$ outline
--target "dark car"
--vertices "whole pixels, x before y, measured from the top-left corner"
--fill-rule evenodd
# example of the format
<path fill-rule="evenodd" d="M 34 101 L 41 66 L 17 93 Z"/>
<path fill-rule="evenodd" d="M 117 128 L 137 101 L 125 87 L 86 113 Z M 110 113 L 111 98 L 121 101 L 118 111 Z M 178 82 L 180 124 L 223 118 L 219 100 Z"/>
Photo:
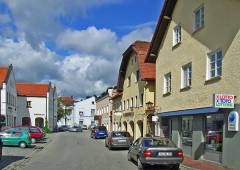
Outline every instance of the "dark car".
<path fill-rule="evenodd" d="M 70 130 L 67 131 L 72 132 L 82 132 L 83 131 L 81 126 L 74 126 L 68 129 Z"/>
<path fill-rule="evenodd" d="M 64 132 L 69 130 L 69 126 L 67 125 L 63 125 L 59 127 L 58 130 L 60 132 Z"/>
<path fill-rule="evenodd" d="M 2 147 L 3 145 L 1 137 L 0 138 L 0 161 L 2 158 Z"/>
<path fill-rule="evenodd" d="M 108 134 L 107 130 L 105 126 L 99 126 L 95 127 L 94 129 L 92 129 L 91 133 L 91 137 L 97 139 L 101 138 L 105 138 L 109 135 Z"/>
<path fill-rule="evenodd" d="M 129 149 L 128 154 L 128 159 L 129 161 L 133 160 L 137 162 L 138 168 L 139 169 L 144 169 L 146 165 L 166 165 L 175 170 L 179 170 L 180 163 L 182 163 L 183 159 L 183 153 L 181 149 L 177 148 L 175 144 L 170 140 L 166 138 L 150 137 L 146 137 L 142 138 L 138 138 L 134 143 Z"/>
<path fill-rule="evenodd" d="M 109 148 L 109 150 L 113 149 L 114 148 L 129 148 L 131 144 L 131 137 L 129 133 L 124 131 L 112 131 L 105 140 L 105 146 Z"/>

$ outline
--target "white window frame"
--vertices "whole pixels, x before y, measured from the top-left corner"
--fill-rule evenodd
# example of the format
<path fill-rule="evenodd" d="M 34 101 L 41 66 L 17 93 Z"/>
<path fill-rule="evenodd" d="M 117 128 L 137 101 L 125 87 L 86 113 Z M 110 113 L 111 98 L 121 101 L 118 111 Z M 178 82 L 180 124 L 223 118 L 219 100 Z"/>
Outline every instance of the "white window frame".
<path fill-rule="evenodd" d="M 200 29 L 204 26 L 205 22 L 204 17 L 205 19 L 204 14 L 204 10 L 205 12 L 204 5 L 201 5 L 201 6 L 197 8 L 194 12 L 194 17 L 193 28 L 193 32 L 194 32 Z M 197 13 L 199 12 L 199 18 L 200 16 L 199 21 L 199 23 L 197 23 L 197 15 L 198 17 Z"/>
<path fill-rule="evenodd" d="M 170 72 L 164 75 L 164 83 L 163 94 L 171 93 L 171 72 Z"/>
<path fill-rule="evenodd" d="M 187 64 L 183 66 L 182 65 L 181 72 L 181 89 L 188 87 L 190 87 L 192 84 L 192 63 L 188 63 L 190 64 Z"/>
<path fill-rule="evenodd" d="M 221 77 L 222 75 L 222 61 L 223 58 L 222 49 L 220 48 L 216 50 L 209 53 L 208 52 L 207 63 L 207 69 L 206 80 L 209 80 L 216 77 Z M 221 54 L 221 58 L 220 58 L 221 60 L 219 60 L 218 55 L 220 52 Z M 214 62 L 211 62 L 211 57 L 214 57 Z M 211 72 L 212 71 L 214 71 L 214 75 L 212 77 Z M 214 69 L 211 68 L 211 65 L 214 64 Z M 219 75 L 218 69 L 221 69 L 220 73 Z M 221 61 L 219 66 L 218 60 L 219 61 Z"/>
<path fill-rule="evenodd" d="M 181 42 L 181 36 L 182 38 L 181 33 L 181 25 L 179 24 L 173 28 L 173 46 L 175 46 Z"/>

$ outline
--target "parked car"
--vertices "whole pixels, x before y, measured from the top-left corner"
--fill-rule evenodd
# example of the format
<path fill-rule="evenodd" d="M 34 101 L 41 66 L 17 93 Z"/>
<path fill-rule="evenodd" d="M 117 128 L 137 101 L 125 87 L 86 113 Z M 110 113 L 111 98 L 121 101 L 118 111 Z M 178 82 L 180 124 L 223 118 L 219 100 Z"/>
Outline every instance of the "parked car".
<path fill-rule="evenodd" d="M 64 132 L 69 130 L 69 126 L 67 125 L 63 125 L 59 127 L 58 130 L 60 132 Z"/>
<path fill-rule="evenodd" d="M 15 129 L 11 128 L 12 129 L 7 129 L 2 131 L 1 133 L 0 131 L 0 134 L 2 141 L 3 146 L 7 145 L 18 146 L 22 148 L 25 148 L 31 145 L 31 137 L 29 133 L 25 131 L 16 131 Z"/>
<path fill-rule="evenodd" d="M 82 125 L 82 129 L 85 130 L 87 130 L 87 128 L 88 130 L 87 125 Z"/>
<path fill-rule="evenodd" d="M 112 132 L 108 134 L 108 136 L 105 140 L 105 146 L 109 148 L 109 150 L 113 149 L 114 148 L 129 148 L 131 145 L 131 137 L 129 133 L 124 131 L 112 131 Z"/>
<path fill-rule="evenodd" d="M 107 130 L 105 126 L 98 126 L 92 130 L 91 133 L 91 137 L 96 139 L 101 138 L 106 138 L 108 134 Z"/>
<path fill-rule="evenodd" d="M 3 143 L 2 145 L 2 140 L 0 136 L 0 161 L 2 158 L 2 147 Z"/>
<path fill-rule="evenodd" d="M 43 132 L 41 128 L 34 126 L 14 126 L 16 127 L 11 127 L 13 128 L 17 131 L 21 132 L 24 131 L 28 132 L 30 134 L 31 138 L 33 144 L 37 142 L 38 141 L 44 140 L 42 139 L 45 137 L 45 133 Z"/>
<path fill-rule="evenodd" d="M 138 138 L 129 149 L 128 154 L 128 160 L 131 161 L 133 160 L 137 162 L 138 168 L 139 169 L 144 169 L 146 165 L 167 165 L 171 168 L 175 170 L 178 170 L 180 165 L 183 161 L 183 152 L 181 149 L 177 148 L 175 144 L 169 139 L 165 138 L 151 137 L 141 137 L 143 138 Z"/>
<path fill-rule="evenodd" d="M 69 127 L 69 132 L 82 132 L 82 127 L 80 126 L 74 126 L 70 128 Z"/>

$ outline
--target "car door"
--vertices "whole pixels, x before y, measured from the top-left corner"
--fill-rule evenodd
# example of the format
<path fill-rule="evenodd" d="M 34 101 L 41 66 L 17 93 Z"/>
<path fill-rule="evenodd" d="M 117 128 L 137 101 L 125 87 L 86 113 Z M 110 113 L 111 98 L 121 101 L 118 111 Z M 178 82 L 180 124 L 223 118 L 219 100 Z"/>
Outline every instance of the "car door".
<path fill-rule="evenodd" d="M 142 138 L 138 138 L 133 144 L 130 148 L 129 150 L 131 158 L 132 158 L 137 161 L 138 147 L 140 143 L 141 139 Z"/>

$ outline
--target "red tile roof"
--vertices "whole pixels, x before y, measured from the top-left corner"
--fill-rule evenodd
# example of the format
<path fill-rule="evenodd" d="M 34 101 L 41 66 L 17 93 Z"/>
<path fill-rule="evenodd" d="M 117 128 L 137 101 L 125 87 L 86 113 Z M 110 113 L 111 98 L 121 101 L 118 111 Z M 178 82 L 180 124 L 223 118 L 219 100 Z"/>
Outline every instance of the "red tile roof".
<path fill-rule="evenodd" d="M 73 98 L 73 96 L 62 96 L 61 98 L 64 103 L 74 103 L 75 101 Z"/>
<path fill-rule="evenodd" d="M 47 94 L 49 90 L 49 84 L 39 84 L 23 83 L 17 83 L 16 86 L 18 96 L 22 96 L 35 97 L 47 97 Z"/>
<path fill-rule="evenodd" d="M 136 41 L 136 42 L 129 46 L 129 47 L 123 54 L 123 56 L 121 64 L 119 71 L 118 84 L 118 90 L 122 91 L 123 82 L 124 84 L 124 79 L 126 71 L 127 66 L 129 62 L 130 56 L 131 58 L 132 53 L 135 53 L 138 58 L 138 62 L 140 75 L 140 79 L 144 81 L 148 81 L 155 80 L 156 76 L 156 67 L 155 63 L 146 63 L 145 60 L 147 56 L 149 48 L 150 48 L 150 42 L 140 41 Z"/>
<path fill-rule="evenodd" d="M 3 84 L 6 80 L 8 75 L 9 69 L 8 67 L 0 67 L 0 87 L 1 89 Z"/>
<path fill-rule="evenodd" d="M 142 42 L 138 41 L 134 43 L 132 47 L 136 53 L 138 57 L 139 64 L 140 76 L 141 80 L 155 80 L 156 76 L 156 67 L 155 63 L 146 63 L 144 62 L 147 56 L 149 48 L 150 48 L 150 43 L 148 42 Z"/>

